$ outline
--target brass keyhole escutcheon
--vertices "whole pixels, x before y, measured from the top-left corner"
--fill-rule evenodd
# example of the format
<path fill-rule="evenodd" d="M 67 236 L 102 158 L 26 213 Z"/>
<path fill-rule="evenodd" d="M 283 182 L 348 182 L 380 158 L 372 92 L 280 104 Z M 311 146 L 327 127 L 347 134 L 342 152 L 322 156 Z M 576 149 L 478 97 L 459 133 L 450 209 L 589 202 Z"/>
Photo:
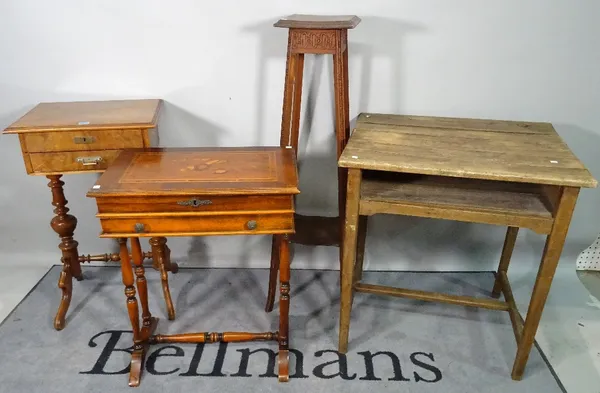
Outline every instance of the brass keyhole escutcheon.
<path fill-rule="evenodd" d="M 212 200 L 202 200 L 194 198 L 189 200 L 183 201 L 178 201 L 177 204 L 183 206 L 187 206 L 196 207 L 208 205 L 212 204 Z"/>
<path fill-rule="evenodd" d="M 257 222 L 255 220 L 251 220 L 247 222 L 247 227 L 249 230 L 253 230 L 257 228 Z"/>
<path fill-rule="evenodd" d="M 91 144 L 95 142 L 95 137 L 91 136 L 75 136 L 73 139 L 74 143 L 77 144 Z"/>
<path fill-rule="evenodd" d="M 136 223 L 134 228 L 136 233 L 142 233 L 144 230 L 144 224 L 140 223 Z"/>

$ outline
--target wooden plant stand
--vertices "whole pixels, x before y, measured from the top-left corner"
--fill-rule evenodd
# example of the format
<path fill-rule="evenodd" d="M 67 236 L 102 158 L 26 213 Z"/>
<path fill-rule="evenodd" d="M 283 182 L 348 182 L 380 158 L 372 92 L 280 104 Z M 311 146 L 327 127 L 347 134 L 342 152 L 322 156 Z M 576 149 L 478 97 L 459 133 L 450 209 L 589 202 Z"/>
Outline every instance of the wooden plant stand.
<path fill-rule="evenodd" d="M 304 63 L 304 54 L 333 54 L 333 73 L 335 104 L 335 127 L 337 159 L 340 156 L 348 140 L 350 124 L 349 110 L 348 53 L 347 32 L 360 24 L 360 18 L 352 15 L 344 16 L 300 15 L 295 14 L 279 20 L 274 27 L 289 28 L 283 104 L 280 147 L 291 146 L 297 153 L 298 147 Z M 340 217 L 344 216 L 346 180 L 346 170 L 338 167 L 338 199 L 339 217 L 315 217 L 296 215 L 296 233 L 292 238 L 292 242 L 311 245 L 340 245 Z"/>
<path fill-rule="evenodd" d="M 303 15 L 295 14 L 279 20 L 273 26 L 289 29 L 280 141 L 280 146 L 293 149 L 297 156 L 298 147 L 304 64 L 304 54 L 333 54 L 333 69 L 335 110 L 336 158 L 340 157 L 350 135 L 347 31 L 357 26 L 361 20 L 356 16 L 337 16 Z M 340 218 L 344 216 L 347 172 L 345 168 L 338 168 L 338 217 L 326 217 L 295 215 L 296 232 L 291 238 L 292 242 L 298 244 L 336 246 L 340 245 L 340 236 L 342 225 Z M 276 253 L 272 252 L 271 259 L 267 301 L 264 309 L 268 312 L 273 310 L 279 264 Z M 274 238 L 272 248 L 274 251 L 276 242 Z M 340 251 L 340 273 L 342 268 Z"/>

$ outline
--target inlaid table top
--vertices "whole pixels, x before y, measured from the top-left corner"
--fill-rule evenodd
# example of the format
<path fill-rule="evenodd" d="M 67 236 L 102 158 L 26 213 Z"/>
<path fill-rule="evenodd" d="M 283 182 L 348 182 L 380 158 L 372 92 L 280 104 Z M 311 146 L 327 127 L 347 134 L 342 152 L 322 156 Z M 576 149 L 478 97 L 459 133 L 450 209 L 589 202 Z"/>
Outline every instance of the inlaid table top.
<path fill-rule="evenodd" d="M 363 113 L 358 118 L 356 127 L 339 161 L 341 167 L 479 179 L 581 187 L 597 187 L 597 182 L 549 123 L 409 116 Z"/>
<path fill-rule="evenodd" d="M 92 129 L 113 128 L 151 128 L 156 126 L 156 121 L 162 100 L 158 99 L 140 99 L 135 100 L 84 101 L 74 102 L 52 102 L 39 104 L 7 128 L 4 133 L 16 133 L 65 130 L 66 131 L 79 130 L 88 128 Z"/>
<path fill-rule="evenodd" d="M 134 149 L 123 151 L 99 179 L 96 184 L 88 193 L 90 197 L 138 195 L 193 195 L 197 194 L 208 195 L 258 195 L 295 194 L 299 193 L 297 186 L 297 173 L 293 149 L 283 149 L 279 147 L 229 147 L 227 148 L 166 148 Z"/>

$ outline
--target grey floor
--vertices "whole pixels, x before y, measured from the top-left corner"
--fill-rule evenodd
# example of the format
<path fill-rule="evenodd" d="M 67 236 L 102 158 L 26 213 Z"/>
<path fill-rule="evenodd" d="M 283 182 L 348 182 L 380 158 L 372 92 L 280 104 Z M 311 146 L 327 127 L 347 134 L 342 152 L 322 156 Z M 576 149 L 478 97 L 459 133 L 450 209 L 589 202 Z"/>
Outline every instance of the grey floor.
<path fill-rule="evenodd" d="M 536 339 L 541 348 L 568 392 L 585 393 L 600 393 L 600 307 L 600 272 L 576 272 L 572 263 L 558 265 L 559 266 Z M 3 266 L 3 273 L 0 277 L 0 319 L 3 320 L 48 270 L 49 265 L 29 264 L 20 260 Z M 535 271 L 527 273 L 518 272 L 510 275 L 518 305 L 522 313 L 526 312 L 528 299 L 535 276 Z M 56 288 L 56 297 L 60 293 Z"/>
<path fill-rule="evenodd" d="M 290 384 L 279 385 L 273 371 L 275 354 L 268 363 L 264 352 L 277 346 L 272 343 L 239 343 L 199 346 L 191 344 L 152 346 L 140 389 L 146 392 L 163 392 L 165 386 L 182 391 L 204 390 L 214 392 L 254 391 L 319 392 L 445 392 L 449 393 L 484 392 L 494 393 L 539 391 L 547 393 L 563 392 L 539 350 L 532 349 L 522 382 L 514 382 L 510 376 L 516 348 L 509 316 L 501 312 L 357 293 L 354 300 L 348 352 L 342 357 L 337 353 L 339 302 L 339 272 L 295 269 L 291 273 L 290 344 L 294 350 L 289 373 L 295 377 Z M 68 327 L 60 333 L 52 330 L 52 315 L 59 301 L 55 294 L 60 267 L 55 266 L 0 327 L 0 352 L 8 355 L 0 358 L 0 392 L 66 392 L 124 392 L 130 391 L 126 384 L 126 370 L 129 358 L 122 350 L 131 344 L 120 269 L 114 265 L 110 267 L 86 267 L 83 281 L 76 283 L 75 294 L 67 320 Z M 268 269 L 183 268 L 169 280 L 178 318 L 166 321 L 159 276 L 148 269 L 147 280 L 150 310 L 160 319 L 158 333 L 168 334 L 202 330 L 277 331 L 278 314 L 262 312 Z M 495 280 L 492 272 L 364 272 L 364 282 L 469 296 L 486 297 Z M 250 351 L 262 353 L 250 358 Z M 198 366 L 192 365 L 197 354 Z"/>

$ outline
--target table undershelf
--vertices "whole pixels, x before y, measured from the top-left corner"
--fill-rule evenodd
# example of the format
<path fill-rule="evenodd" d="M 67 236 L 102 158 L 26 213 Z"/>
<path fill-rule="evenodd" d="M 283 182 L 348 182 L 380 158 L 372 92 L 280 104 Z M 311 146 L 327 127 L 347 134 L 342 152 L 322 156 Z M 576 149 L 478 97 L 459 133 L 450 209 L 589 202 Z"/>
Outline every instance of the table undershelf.
<path fill-rule="evenodd" d="M 363 178 L 361 186 L 360 215 L 371 215 L 380 213 L 401 214 L 422 217 L 437 218 L 468 222 L 493 224 L 528 228 L 543 234 L 549 233 L 553 223 L 553 192 L 558 188 L 524 183 L 504 182 L 423 175 L 413 175 L 387 172 L 363 171 Z"/>

